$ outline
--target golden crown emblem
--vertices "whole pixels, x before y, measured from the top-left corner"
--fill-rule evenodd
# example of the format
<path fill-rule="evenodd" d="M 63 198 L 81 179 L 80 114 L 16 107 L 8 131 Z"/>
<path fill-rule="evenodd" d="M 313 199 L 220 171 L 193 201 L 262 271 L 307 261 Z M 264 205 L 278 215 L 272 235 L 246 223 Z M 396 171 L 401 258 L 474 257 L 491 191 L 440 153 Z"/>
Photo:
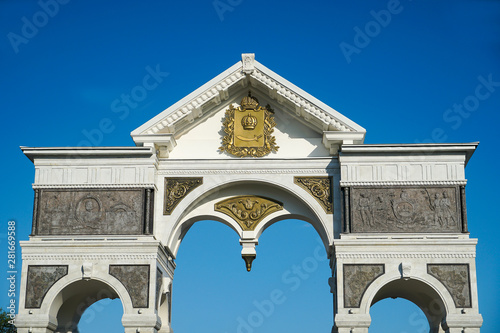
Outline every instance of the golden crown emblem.
<path fill-rule="evenodd" d="M 244 116 L 241 121 L 241 123 L 243 127 L 243 129 L 248 130 L 254 130 L 258 122 L 257 118 L 251 115 L 251 113 L 248 113 L 248 115 Z"/>
<path fill-rule="evenodd" d="M 249 95 L 244 97 L 243 98 L 241 102 L 241 108 L 245 110 L 254 109 L 256 109 L 257 108 L 259 103 L 257 99 L 251 95 L 249 91 Z"/>
<path fill-rule="evenodd" d="M 263 107 L 259 106 L 259 101 L 249 93 L 248 96 L 243 97 L 241 101 L 240 106 L 235 108 L 231 103 L 227 109 L 223 123 L 225 135 L 222 139 L 222 146 L 218 149 L 223 152 L 225 151 L 233 156 L 244 157 L 262 157 L 272 152 L 276 152 L 280 147 L 276 146 L 275 137 L 271 135 L 276 124 L 272 115 L 274 113 L 270 106 Z"/>

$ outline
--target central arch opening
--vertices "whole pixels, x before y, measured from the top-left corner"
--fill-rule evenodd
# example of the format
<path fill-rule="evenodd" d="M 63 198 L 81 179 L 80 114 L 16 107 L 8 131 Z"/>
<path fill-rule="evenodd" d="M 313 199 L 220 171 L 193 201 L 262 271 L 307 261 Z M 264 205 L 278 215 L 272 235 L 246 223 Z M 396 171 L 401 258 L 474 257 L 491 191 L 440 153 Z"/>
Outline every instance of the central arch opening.
<path fill-rule="evenodd" d="M 257 255 L 250 272 L 246 271 L 245 263 L 241 257 L 241 248 L 238 235 L 228 226 L 216 221 L 204 221 L 196 222 L 187 233 L 180 245 L 176 260 L 177 266 L 173 283 L 172 306 L 172 329 L 178 333 L 186 333 L 199 331 L 218 333 L 232 332 L 247 333 L 323 331 L 330 331 L 333 323 L 333 298 L 329 291 L 328 278 L 332 276 L 324 246 L 318 234 L 311 224 L 300 220 L 289 219 L 274 223 L 260 236 Z"/>

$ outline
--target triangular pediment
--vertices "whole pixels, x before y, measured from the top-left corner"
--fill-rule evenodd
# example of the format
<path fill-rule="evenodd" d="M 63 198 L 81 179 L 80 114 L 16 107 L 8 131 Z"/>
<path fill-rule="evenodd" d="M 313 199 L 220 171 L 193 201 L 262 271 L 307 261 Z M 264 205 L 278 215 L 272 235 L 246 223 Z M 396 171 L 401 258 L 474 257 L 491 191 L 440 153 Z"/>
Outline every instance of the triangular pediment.
<path fill-rule="evenodd" d="M 305 157 L 337 154 L 338 145 L 345 143 L 362 143 L 366 132 L 364 128 L 315 98 L 256 61 L 253 54 L 243 54 L 240 61 L 153 118 L 135 130 L 131 134 L 137 145 L 155 145 L 160 152 L 160 157 L 172 157 L 185 158 L 190 154 L 189 150 L 194 147 L 207 153 L 207 157 L 222 157 L 218 151 L 223 133 L 221 125 L 225 114 L 230 105 L 237 107 L 249 92 L 258 99 L 261 106 L 269 105 L 273 109 L 276 120 L 276 127 L 273 134 L 284 154 L 298 144 Z M 178 148 L 183 153 L 178 153 Z"/>

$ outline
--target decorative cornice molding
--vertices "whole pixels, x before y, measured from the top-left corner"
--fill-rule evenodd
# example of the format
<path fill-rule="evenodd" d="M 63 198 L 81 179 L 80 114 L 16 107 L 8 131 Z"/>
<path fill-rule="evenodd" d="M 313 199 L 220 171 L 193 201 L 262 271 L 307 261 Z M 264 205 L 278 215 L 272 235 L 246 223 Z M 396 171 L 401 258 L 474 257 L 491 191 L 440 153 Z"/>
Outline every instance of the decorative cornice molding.
<path fill-rule="evenodd" d="M 439 181 L 424 180 L 420 181 L 340 181 L 340 187 L 357 186 L 438 186 L 461 185 L 466 185 L 467 180 L 451 180 Z"/>
<path fill-rule="evenodd" d="M 35 254 L 37 255 L 25 254 L 27 255 L 22 255 L 22 259 L 28 261 L 57 261 L 63 262 L 80 260 L 111 261 L 117 261 L 144 260 L 153 260 L 159 257 L 155 254 L 90 254 Z"/>
<path fill-rule="evenodd" d="M 315 99 L 282 78 L 254 60 L 251 65 L 245 65 L 241 62 L 236 64 L 209 82 L 168 109 L 168 114 L 163 114 L 132 132 L 132 136 L 143 135 L 154 135 L 165 130 L 169 133 L 174 133 L 178 122 L 187 119 L 190 123 L 203 114 L 203 108 L 209 103 L 217 105 L 229 98 L 228 89 L 237 84 L 245 87 L 250 80 L 252 85 L 259 84 L 268 89 L 269 96 L 282 104 L 285 99 L 296 107 L 292 112 L 308 121 L 315 120 L 317 126 L 322 124 L 322 130 L 334 130 L 346 132 L 357 132 L 358 130 L 344 120 L 324 109 L 329 107 L 318 101 L 314 102 Z"/>
<path fill-rule="evenodd" d="M 171 277 L 173 276 L 176 265 L 174 261 L 167 258 L 159 252 L 154 254 L 42 254 L 30 255 L 32 254 L 22 255 L 23 260 L 36 262 L 49 261 L 66 263 L 71 262 L 69 263 L 88 261 L 95 261 L 99 262 L 104 261 L 126 263 L 130 263 L 131 261 L 138 260 L 145 261 L 156 260 L 167 270 Z"/>
<path fill-rule="evenodd" d="M 322 123 L 328 126 L 332 126 L 336 129 L 340 131 L 352 132 L 355 131 L 352 127 L 337 119 L 336 119 L 330 114 L 325 111 L 321 108 L 299 95 L 260 70 L 256 67 L 250 76 L 265 86 L 270 90 L 271 97 L 274 95 L 278 102 L 282 101 L 283 99 L 287 99 L 296 106 L 296 114 L 305 118 L 306 120 L 310 118 L 317 118 L 322 121 Z"/>
<path fill-rule="evenodd" d="M 230 174 L 314 174 L 327 175 L 334 172 L 332 171 L 336 169 L 250 169 L 242 170 L 234 169 L 222 170 L 219 169 L 215 170 L 160 170 L 156 173 L 159 175 L 207 175 Z"/>
<path fill-rule="evenodd" d="M 80 189 L 85 188 L 93 188 L 91 189 L 97 188 L 101 189 L 112 188 L 133 188 L 156 189 L 156 185 L 153 183 L 146 183 L 140 184 L 142 183 L 126 184 L 92 184 L 86 183 L 84 184 L 32 184 L 33 189 L 67 189 L 76 188 Z"/>
<path fill-rule="evenodd" d="M 338 253 L 334 256 L 338 259 L 392 259 L 396 258 L 421 259 L 426 259 L 439 258 L 452 259 L 457 258 L 461 259 L 466 258 L 475 258 L 475 253 L 375 253 Z"/>
<path fill-rule="evenodd" d="M 166 127 L 172 130 L 176 122 L 185 117 L 195 118 L 201 115 L 201 110 L 202 106 L 211 101 L 214 100 L 216 104 L 220 104 L 222 100 L 228 99 L 227 89 L 232 85 L 247 77 L 246 76 L 239 67 L 237 70 L 227 76 L 222 80 L 214 84 L 188 102 L 180 106 L 173 112 L 165 116 L 163 120 L 157 123 L 146 130 L 144 134 L 155 134 Z"/>

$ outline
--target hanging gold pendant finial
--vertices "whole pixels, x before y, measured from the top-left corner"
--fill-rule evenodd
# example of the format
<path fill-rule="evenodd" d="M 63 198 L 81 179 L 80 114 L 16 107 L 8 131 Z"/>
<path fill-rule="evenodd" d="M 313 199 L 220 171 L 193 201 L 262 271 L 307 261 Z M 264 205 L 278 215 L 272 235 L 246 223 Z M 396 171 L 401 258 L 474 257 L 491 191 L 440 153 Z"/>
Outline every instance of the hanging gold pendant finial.
<path fill-rule="evenodd" d="M 256 256 L 255 254 L 242 254 L 242 258 L 243 258 L 246 264 L 246 268 L 249 273 L 251 270 L 253 260 L 257 257 Z"/>

